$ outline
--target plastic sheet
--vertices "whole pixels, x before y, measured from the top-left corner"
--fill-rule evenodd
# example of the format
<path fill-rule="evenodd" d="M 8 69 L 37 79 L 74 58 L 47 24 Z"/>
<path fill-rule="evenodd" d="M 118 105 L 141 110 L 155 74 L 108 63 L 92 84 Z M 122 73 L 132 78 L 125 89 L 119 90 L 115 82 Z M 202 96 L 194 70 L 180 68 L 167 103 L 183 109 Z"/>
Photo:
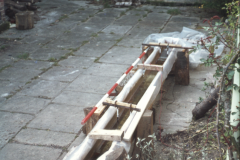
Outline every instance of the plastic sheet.
<path fill-rule="evenodd" d="M 144 43 L 154 42 L 159 43 L 170 43 L 182 45 L 184 47 L 188 47 L 197 46 L 197 44 L 201 39 L 202 38 L 206 38 L 206 36 L 205 34 L 198 31 L 193 30 L 185 27 L 183 27 L 183 29 L 181 33 L 180 32 L 160 33 L 161 34 L 158 33 L 149 35 L 143 42 Z M 209 52 L 204 49 L 201 49 L 194 52 L 189 55 L 190 68 L 194 69 L 195 68 L 201 63 L 203 63 L 199 60 L 203 58 L 205 59 L 208 57 L 209 53 Z M 224 45 L 220 43 L 218 46 L 218 49 L 215 49 L 215 52 L 216 56 L 220 56 L 222 54 L 224 47 Z M 160 58 L 165 59 L 166 59 L 167 56 L 165 51 Z M 215 42 L 216 40 L 216 38 L 215 38 L 210 41 Z"/>

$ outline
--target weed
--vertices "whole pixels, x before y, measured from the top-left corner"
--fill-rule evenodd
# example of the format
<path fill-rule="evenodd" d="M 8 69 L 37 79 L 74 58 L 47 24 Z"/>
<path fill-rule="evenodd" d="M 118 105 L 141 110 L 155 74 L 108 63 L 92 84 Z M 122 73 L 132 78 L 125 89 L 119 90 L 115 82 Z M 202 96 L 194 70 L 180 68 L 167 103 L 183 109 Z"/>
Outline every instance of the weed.
<path fill-rule="evenodd" d="M 99 35 L 96 33 L 92 33 L 91 37 L 97 37 Z"/>
<path fill-rule="evenodd" d="M 45 68 L 40 69 L 44 72 L 48 69 L 46 68 Z"/>
<path fill-rule="evenodd" d="M 48 61 L 53 62 L 57 62 L 57 59 L 52 57 L 48 59 Z"/>
<path fill-rule="evenodd" d="M 59 66 L 58 62 L 54 62 L 53 66 Z"/>
<path fill-rule="evenodd" d="M 18 55 L 17 58 L 22 59 L 28 59 L 29 55 L 29 53 L 23 53 L 25 54 Z"/>
<path fill-rule="evenodd" d="M 100 57 L 99 57 L 95 59 L 94 62 L 95 63 L 99 63 L 99 61 Z"/>
<path fill-rule="evenodd" d="M 72 32 L 69 30 L 63 32 L 67 34 L 70 33 Z"/>
<path fill-rule="evenodd" d="M 158 13 L 165 13 L 163 11 L 159 11 Z"/>
<path fill-rule="evenodd" d="M 95 15 L 89 15 L 89 17 L 93 17 Z"/>
<path fill-rule="evenodd" d="M 30 81 L 29 81 L 24 84 L 26 85 L 31 83 L 31 81 Z"/>
<path fill-rule="evenodd" d="M 76 11 L 74 11 L 69 14 L 72 14 L 79 13 Z"/>
<path fill-rule="evenodd" d="M 138 21 L 142 21 L 140 18 Z"/>
<path fill-rule="evenodd" d="M 147 17 L 147 14 L 144 14 L 143 17 Z"/>
<path fill-rule="evenodd" d="M 100 34 L 105 33 L 103 31 L 99 31 L 98 34 Z"/>
<path fill-rule="evenodd" d="M 39 78 L 39 76 L 34 76 L 36 77 L 31 78 L 31 80 L 34 80 Z"/>
<path fill-rule="evenodd" d="M 64 55 L 60 57 L 60 60 L 67 59 L 68 56 L 66 55 Z"/>
<path fill-rule="evenodd" d="M 80 8 L 77 10 L 86 10 L 84 8 Z"/>
<path fill-rule="evenodd" d="M 117 43 L 121 41 L 123 38 L 119 38 L 118 40 L 117 38 Z"/>
<path fill-rule="evenodd" d="M 84 23 L 85 22 L 89 19 L 87 18 L 85 18 L 87 19 L 80 21 Z"/>
<path fill-rule="evenodd" d="M 181 14 L 180 10 L 178 9 L 169 9 L 167 12 L 168 14 L 175 15 Z"/>
<path fill-rule="evenodd" d="M 0 67 L 0 72 L 1 72 L 5 69 L 11 67 L 11 65 L 6 65 L 8 66 L 5 66 L 1 68 Z"/>
<path fill-rule="evenodd" d="M 126 15 L 125 14 L 124 10 L 123 12 L 120 13 L 120 16 Z"/>
<path fill-rule="evenodd" d="M 4 50 L 6 47 L 7 46 L 3 45 L 0 47 L 0 50 Z"/>
<path fill-rule="evenodd" d="M 103 9 L 99 9 L 98 12 L 103 12 Z"/>
<path fill-rule="evenodd" d="M 135 14 L 135 16 L 140 16 L 140 14 Z"/>
<path fill-rule="evenodd" d="M 83 41 L 82 44 L 82 46 L 88 43 L 90 41 Z"/>
<path fill-rule="evenodd" d="M 77 48 L 71 48 L 68 50 L 72 50 L 70 51 L 75 52 L 81 48 L 79 47 Z"/>
<path fill-rule="evenodd" d="M 110 34 L 116 34 L 114 32 L 110 32 Z"/>
<path fill-rule="evenodd" d="M 61 21 L 69 17 L 68 16 L 68 15 L 65 14 L 59 18 L 59 21 Z"/>

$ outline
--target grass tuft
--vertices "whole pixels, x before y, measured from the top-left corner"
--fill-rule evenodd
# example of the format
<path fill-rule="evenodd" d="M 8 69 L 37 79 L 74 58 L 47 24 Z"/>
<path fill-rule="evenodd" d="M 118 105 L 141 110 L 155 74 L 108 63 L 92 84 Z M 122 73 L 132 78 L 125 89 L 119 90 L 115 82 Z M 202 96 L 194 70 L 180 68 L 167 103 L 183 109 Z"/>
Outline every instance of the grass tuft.
<path fill-rule="evenodd" d="M 167 11 L 168 14 L 175 15 L 181 14 L 180 10 L 178 9 L 171 9 Z"/>
<path fill-rule="evenodd" d="M 25 54 L 18 55 L 17 58 L 22 59 L 28 59 L 29 55 L 29 53 L 23 53 Z"/>

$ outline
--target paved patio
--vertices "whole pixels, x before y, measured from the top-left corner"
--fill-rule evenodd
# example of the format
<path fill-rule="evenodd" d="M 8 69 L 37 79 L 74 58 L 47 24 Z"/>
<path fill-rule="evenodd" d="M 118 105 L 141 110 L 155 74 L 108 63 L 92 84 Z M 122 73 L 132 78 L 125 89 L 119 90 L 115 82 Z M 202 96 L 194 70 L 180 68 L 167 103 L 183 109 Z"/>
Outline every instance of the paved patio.
<path fill-rule="evenodd" d="M 87 107 L 94 106 L 141 53 L 140 46 L 144 39 L 151 33 L 163 33 L 175 31 L 181 32 L 183 26 L 195 29 L 197 25 L 202 23 L 200 14 L 204 15 L 204 11 L 196 10 L 192 10 L 188 7 L 175 7 L 182 11 L 182 15 L 172 16 L 166 13 L 170 9 L 174 9 L 174 7 L 168 7 L 144 5 L 133 9 L 123 8 L 108 8 L 102 9 L 102 6 L 98 6 L 90 4 L 86 1 L 52 0 L 44 0 L 37 4 L 40 8 L 38 11 L 41 20 L 36 23 L 34 29 L 21 31 L 13 28 L 6 31 L 0 35 L 0 160 L 24 160 L 22 159 L 37 160 L 42 159 L 47 160 L 62 159 L 69 149 L 73 146 L 79 145 L 86 135 L 79 134 L 82 126 L 81 121 L 84 117 L 83 108 Z M 200 95 L 204 94 L 200 90 L 202 83 L 193 76 L 191 79 L 191 85 L 187 87 L 181 86 L 171 86 L 175 94 L 175 101 L 171 105 L 187 97 L 188 115 L 185 119 L 189 120 L 191 110 Z M 196 71 L 191 71 L 191 75 L 200 76 Z M 203 72 L 201 78 L 204 78 L 205 72 Z M 190 92 L 192 96 L 186 96 Z M 171 95 L 172 90 L 168 90 Z M 166 126 L 169 121 L 165 121 Z M 165 97 L 171 99 L 171 96 Z"/>

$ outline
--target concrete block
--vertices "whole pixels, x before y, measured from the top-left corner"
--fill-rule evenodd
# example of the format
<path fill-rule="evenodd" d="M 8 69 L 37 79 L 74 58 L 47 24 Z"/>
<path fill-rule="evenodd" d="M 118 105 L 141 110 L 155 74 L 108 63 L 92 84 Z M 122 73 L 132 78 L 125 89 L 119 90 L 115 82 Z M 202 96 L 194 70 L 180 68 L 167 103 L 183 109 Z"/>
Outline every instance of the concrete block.
<path fill-rule="evenodd" d="M 46 159 L 56 160 L 60 155 L 62 151 L 61 149 L 55 149 L 57 148 L 39 146 L 35 146 L 20 144 L 10 143 L 12 144 L 8 144 L 1 150 L 0 151 L 0 159 L 5 160 L 21 160 L 25 159 L 32 160 L 38 160 L 42 159 L 48 160 Z"/>
<path fill-rule="evenodd" d="M 14 113 L 4 112 L 0 111 L 0 131 L 1 129 L 0 136 L 0 148 L 2 148 L 12 137 L 16 135 L 17 132 L 31 120 L 33 119 L 33 117 L 32 115 L 24 114 Z M 1 156 L 1 152 L 0 154 Z M 1 157 L 0 159 L 2 159 Z"/>
<path fill-rule="evenodd" d="M 64 104 L 50 104 L 50 105 L 37 115 L 35 119 L 29 123 L 27 127 L 34 128 L 51 130 L 52 131 L 57 131 L 71 133 L 78 133 L 82 125 L 79 123 L 81 122 L 83 117 L 84 117 L 84 113 L 81 107 L 72 106 Z"/>
<path fill-rule="evenodd" d="M 72 142 L 76 135 L 77 134 L 74 134 L 58 132 L 43 130 L 27 128 L 28 129 L 24 129 L 19 132 L 14 139 L 14 141 L 20 142 L 20 143 L 36 145 L 57 146 L 63 147 L 68 145 Z"/>

